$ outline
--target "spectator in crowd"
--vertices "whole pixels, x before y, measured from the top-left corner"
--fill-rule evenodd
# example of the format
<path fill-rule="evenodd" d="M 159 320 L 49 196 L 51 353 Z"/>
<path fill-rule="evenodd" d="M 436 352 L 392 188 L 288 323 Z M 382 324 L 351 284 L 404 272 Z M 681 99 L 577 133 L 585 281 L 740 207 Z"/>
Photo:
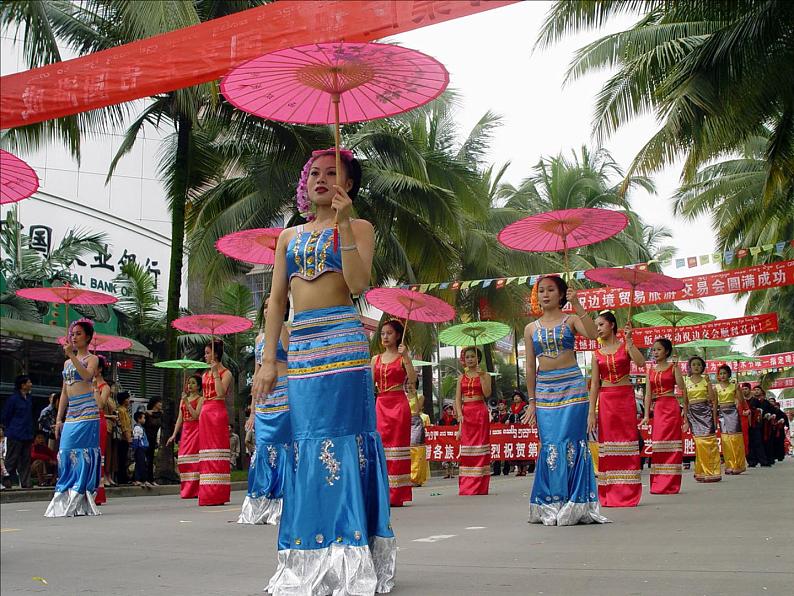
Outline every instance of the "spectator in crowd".
<path fill-rule="evenodd" d="M 47 486 L 54 485 L 55 475 L 55 471 L 57 468 L 57 453 L 47 446 L 45 434 L 43 431 L 37 431 L 30 451 L 31 465 L 31 471 L 36 477 L 38 486 Z M 51 478 L 47 482 L 47 476 Z"/>
<path fill-rule="evenodd" d="M 152 486 L 158 486 L 154 477 L 154 465 L 155 453 L 158 443 L 158 433 L 162 425 L 162 398 L 156 396 L 149 399 L 145 413 L 146 413 L 145 421 L 143 426 L 147 436 L 146 466 L 146 482 Z"/>
<path fill-rule="evenodd" d="M 144 427 L 146 416 L 146 412 L 142 411 L 137 411 L 134 415 L 134 426 L 132 432 L 132 447 L 134 455 L 135 468 L 133 485 L 137 486 L 152 487 L 152 485 L 147 479 L 148 470 L 147 463 L 147 457 L 149 444 L 147 435 Z"/>
<path fill-rule="evenodd" d="M 8 473 L 5 466 L 5 461 L 7 446 L 7 442 L 4 431 L 4 427 L 0 423 L 0 490 L 4 490 L 10 486 L 10 482 L 8 480 Z"/>
<path fill-rule="evenodd" d="M 785 443 L 786 435 L 790 425 L 788 418 L 779 405 L 775 398 L 770 398 L 769 401 L 775 416 L 774 425 L 772 429 L 773 439 L 772 438 L 773 448 L 773 457 L 779 461 L 783 461 L 785 457 L 786 451 Z"/>
<path fill-rule="evenodd" d="M 32 487 L 30 475 L 30 450 L 33 440 L 33 422 L 31 389 L 33 385 L 29 375 L 20 375 L 15 378 L 14 390 L 5 405 L 2 415 L 2 422 L 4 426 L 7 440 L 6 468 L 13 481 L 17 478 L 21 488 L 28 488 Z"/>
<path fill-rule="evenodd" d="M 497 406 L 493 411 L 491 417 L 491 424 L 508 424 L 510 415 L 506 402 L 502 399 L 497 401 Z M 511 470 L 511 462 L 507 460 L 497 460 L 492 462 L 493 475 L 498 476 L 501 474 L 505 475 L 509 475 Z"/>
<path fill-rule="evenodd" d="M 238 434 L 234 432 L 231 424 L 227 426 L 229 430 L 230 450 L 230 463 L 231 469 L 237 469 L 237 462 L 240 454 L 241 448 L 240 439 Z"/>
<path fill-rule="evenodd" d="M 129 410 L 129 404 L 130 394 L 126 391 L 122 391 L 117 394 L 117 413 L 118 419 L 119 437 L 116 442 L 117 446 L 116 456 L 117 476 L 117 483 L 121 485 L 129 484 L 128 466 L 129 450 L 132 439 L 132 425 Z"/>
<path fill-rule="evenodd" d="M 520 424 L 522 416 L 524 415 L 527 405 L 525 395 L 519 389 L 514 389 L 512 397 L 512 402 L 510 406 L 510 413 L 508 419 L 508 423 L 513 424 Z M 534 472 L 534 462 L 529 460 L 519 460 L 514 462 L 517 469 L 516 476 L 526 476 L 528 469 Z"/>
<path fill-rule="evenodd" d="M 452 403 L 448 401 L 445 401 L 442 410 L 442 414 L 437 422 L 441 426 L 458 426 L 458 421 L 454 415 L 454 409 Z M 443 461 L 442 464 L 442 469 L 444 472 L 444 478 L 451 478 L 453 475 L 454 469 L 456 462 Z"/>
<path fill-rule="evenodd" d="M 48 405 L 40 412 L 38 420 L 38 430 L 44 433 L 47 444 L 50 449 L 57 451 L 55 435 L 54 431 L 59 403 L 60 397 L 59 393 L 50 393 Z"/>

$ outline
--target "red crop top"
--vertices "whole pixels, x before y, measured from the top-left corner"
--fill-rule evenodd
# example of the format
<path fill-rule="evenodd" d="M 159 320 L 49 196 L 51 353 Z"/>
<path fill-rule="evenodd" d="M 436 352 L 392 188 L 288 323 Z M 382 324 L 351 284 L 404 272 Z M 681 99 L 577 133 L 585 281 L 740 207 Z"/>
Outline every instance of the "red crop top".
<path fill-rule="evenodd" d="M 481 382 L 479 375 L 473 378 L 470 377 L 464 373 L 461 382 L 461 395 L 463 398 L 484 397 Z"/>
<path fill-rule="evenodd" d="M 629 375 L 630 369 L 630 359 L 624 342 L 620 342 L 615 354 L 606 354 L 599 350 L 594 351 L 597 359 L 599 376 L 602 381 L 606 381 L 612 384 L 616 384 Z"/>
<path fill-rule="evenodd" d="M 400 357 L 389 363 L 382 362 L 381 354 L 376 356 L 375 365 L 375 384 L 379 393 L 390 391 L 402 390 L 407 374 L 402 365 L 402 358 Z"/>
<path fill-rule="evenodd" d="M 658 397 L 665 396 L 674 396 L 674 392 L 676 385 L 675 375 L 674 371 L 675 363 L 662 372 L 658 372 L 654 369 L 651 369 L 650 376 L 651 389 L 654 396 Z"/>

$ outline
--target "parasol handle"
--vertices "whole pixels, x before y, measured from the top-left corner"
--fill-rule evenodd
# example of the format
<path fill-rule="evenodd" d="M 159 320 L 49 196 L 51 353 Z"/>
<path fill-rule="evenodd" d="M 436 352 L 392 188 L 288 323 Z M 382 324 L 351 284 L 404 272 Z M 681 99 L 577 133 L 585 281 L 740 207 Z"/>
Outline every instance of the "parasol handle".
<path fill-rule="evenodd" d="M 567 241 L 567 236 L 564 232 L 562 236 L 563 246 L 563 253 L 564 267 L 566 275 L 571 286 L 573 286 L 573 278 L 571 274 L 571 270 L 570 266 Z"/>
<path fill-rule="evenodd" d="M 629 323 L 631 322 L 632 318 L 632 314 L 633 308 L 635 304 L 635 296 L 636 286 L 632 284 L 631 289 L 630 302 L 628 314 L 628 319 Z"/>
<path fill-rule="evenodd" d="M 341 165 L 340 144 L 341 146 L 340 123 L 339 107 L 340 101 L 340 93 L 333 93 L 331 98 L 334 107 L 335 125 L 334 131 L 335 143 L 335 161 L 336 181 L 337 185 L 341 186 L 342 179 L 340 178 L 342 170 Z M 333 249 L 335 253 L 338 249 L 339 245 L 338 220 L 338 211 L 335 215 L 333 237 Z"/>

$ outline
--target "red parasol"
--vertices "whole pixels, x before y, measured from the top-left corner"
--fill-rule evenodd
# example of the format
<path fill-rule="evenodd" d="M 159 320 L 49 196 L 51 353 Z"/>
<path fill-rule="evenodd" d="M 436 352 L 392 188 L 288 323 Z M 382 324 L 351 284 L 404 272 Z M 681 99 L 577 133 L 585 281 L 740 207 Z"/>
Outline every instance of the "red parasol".
<path fill-rule="evenodd" d="M 39 179 L 34 170 L 25 162 L 7 151 L 0 149 L 0 204 L 15 203 L 30 196 L 39 188 Z"/>
<path fill-rule="evenodd" d="M 227 256 L 244 262 L 256 264 L 272 265 L 275 260 L 275 251 L 277 240 L 283 228 L 261 228 L 240 231 L 223 236 L 215 244 L 217 250 Z"/>
<path fill-rule="evenodd" d="M 275 51 L 241 64 L 224 77 L 221 83 L 221 91 L 230 103 L 242 110 L 267 119 L 291 123 L 310 124 L 335 124 L 336 170 L 338 177 L 341 170 L 339 124 L 371 120 L 395 115 L 425 104 L 439 96 L 448 85 L 449 75 L 445 68 L 435 59 L 414 50 L 388 44 L 335 42 L 299 46 Z M 335 230 L 335 250 L 339 239 Z"/>
<path fill-rule="evenodd" d="M 628 217 L 620 212 L 605 209 L 591 208 L 577 208 L 542 213 L 525 218 L 507 226 L 500 231 L 497 237 L 500 242 L 508 248 L 530 252 L 563 252 L 565 269 L 569 274 L 568 249 L 589 245 L 610 238 L 624 229 L 628 224 Z"/>
<path fill-rule="evenodd" d="M 442 299 L 415 291 L 399 288 L 375 288 L 365 293 L 365 299 L 372 305 L 393 316 L 402 318 L 406 320 L 403 336 L 407 334 L 408 320 L 429 323 L 438 323 L 452 320 L 456 314 L 454 308 Z"/>
<path fill-rule="evenodd" d="M 685 284 L 682 280 L 661 274 L 637 268 L 597 268 L 585 271 L 585 276 L 592 281 L 608 286 L 629 289 L 631 293 L 628 318 L 631 319 L 636 290 L 662 292 L 683 290 Z"/>
<path fill-rule="evenodd" d="M 67 304 L 66 315 L 67 332 L 68 331 L 69 321 L 69 311 L 68 306 L 73 305 L 104 305 L 116 303 L 119 299 L 109 294 L 80 288 L 72 286 L 67 282 L 65 285 L 53 287 L 24 288 L 16 291 L 17 295 L 24 298 L 43 302 Z"/>
<path fill-rule="evenodd" d="M 118 352 L 123 351 L 133 346 L 132 341 L 126 338 L 117 336 L 95 333 L 90 343 L 90 349 L 102 352 Z M 58 339 L 59 344 L 64 345 L 68 338 L 62 337 Z"/>

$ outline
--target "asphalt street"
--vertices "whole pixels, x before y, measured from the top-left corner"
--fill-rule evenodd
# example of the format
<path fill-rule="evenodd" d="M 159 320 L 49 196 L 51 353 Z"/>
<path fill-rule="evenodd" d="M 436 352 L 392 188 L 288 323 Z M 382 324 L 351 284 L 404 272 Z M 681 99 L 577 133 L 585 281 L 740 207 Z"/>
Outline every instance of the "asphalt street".
<path fill-rule="evenodd" d="M 396 595 L 488 595 L 493 594 L 586 595 L 791 595 L 794 591 L 794 463 L 791 459 L 770 469 L 757 468 L 715 484 L 697 484 L 687 471 L 681 495 L 657 496 L 647 494 L 647 469 L 643 477 L 645 491 L 641 505 L 632 509 L 601 509 L 614 522 L 603 526 L 547 527 L 526 524 L 527 502 L 533 476 L 492 478 L 490 496 L 458 497 L 456 481 L 436 479 L 415 491 L 413 505 L 391 511 L 399 546 Z M 7 503 L 0 508 L 0 590 L 3 596 L 30 594 L 86 595 L 259 595 L 274 569 L 277 528 L 270 526 L 245 527 L 235 523 L 244 492 L 235 492 L 229 506 L 204 508 L 172 496 L 114 498 L 102 508 L 103 516 L 92 518 L 44 519 L 45 502 Z"/>

